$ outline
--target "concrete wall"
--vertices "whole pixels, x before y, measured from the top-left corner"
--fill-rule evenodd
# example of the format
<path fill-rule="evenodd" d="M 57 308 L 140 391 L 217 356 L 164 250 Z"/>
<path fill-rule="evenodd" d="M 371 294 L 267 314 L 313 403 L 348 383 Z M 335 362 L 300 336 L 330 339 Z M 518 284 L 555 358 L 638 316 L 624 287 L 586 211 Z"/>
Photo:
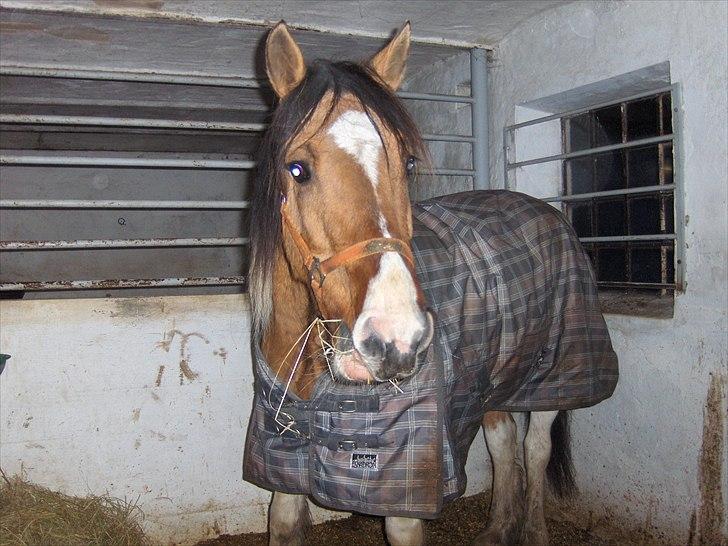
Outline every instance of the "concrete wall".
<path fill-rule="evenodd" d="M 578 2 L 538 15 L 511 32 L 495 50 L 490 73 L 491 113 L 491 186 L 503 187 L 502 127 L 515 121 L 517 106 L 668 60 L 672 81 L 682 85 L 683 157 L 676 160 L 685 184 L 686 262 L 686 290 L 675 297 L 674 319 L 662 320 L 613 315 L 607 317 L 615 348 L 620 357 L 621 379 L 614 397 L 598 406 L 574 412 L 575 455 L 581 491 L 580 506 L 598 516 L 617 516 L 660 537 L 665 543 L 684 544 L 701 536 L 704 544 L 715 544 L 726 531 L 726 499 L 725 388 L 727 376 L 726 310 L 728 306 L 726 259 L 726 194 L 728 187 L 726 169 L 726 95 L 727 5 L 722 2 Z"/>
<path fill-rule="evenodd" d="M 0 301 L 1 351 L 11 355 L 0 379 L 0 431 L 2 438 L 0 465 L 7 474 L 22 473 L 31 481 L 77 495 L 108 493 L 114 496 L 138 501 L 146 516 L 146 526 L 152 536 L 164 540 L 198 539 L 215 530 L 262 530 L 267 495 L 241 481 L 242 448 L 252 396 L 247 297 L 241 295 L 150 298 Z"/>

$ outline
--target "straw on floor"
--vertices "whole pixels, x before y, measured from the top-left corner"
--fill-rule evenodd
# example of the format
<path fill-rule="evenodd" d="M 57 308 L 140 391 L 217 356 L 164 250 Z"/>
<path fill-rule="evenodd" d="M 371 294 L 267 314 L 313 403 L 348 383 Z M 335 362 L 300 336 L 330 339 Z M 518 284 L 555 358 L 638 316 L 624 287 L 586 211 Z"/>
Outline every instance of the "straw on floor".
<path fill-rule="evenodd" d="M 20 545 L 27 546 L 45 545 L 64 546 L 144 546 L 149 544 L 140 526 L 141 512 L 134 503 L 105 496 L 72 497 L 30 483 L 18 477 L 9 478 L 3 473 L 0 482 L 0 546 Z"/>

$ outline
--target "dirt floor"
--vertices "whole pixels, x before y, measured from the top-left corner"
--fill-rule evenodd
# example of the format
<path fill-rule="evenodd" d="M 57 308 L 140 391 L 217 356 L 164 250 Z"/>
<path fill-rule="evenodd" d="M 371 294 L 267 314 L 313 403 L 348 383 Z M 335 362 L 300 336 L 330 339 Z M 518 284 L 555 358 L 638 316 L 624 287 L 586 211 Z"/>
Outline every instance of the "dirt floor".
<path fill-rule="evenodd" d="M 483 528 L 488 506 L 488 498 L 484 493 L 456 501 L 445 508 L 441 517 L 437 520 L 426 522 L 426 536 L 428 546 L 468 545 Z M 383 518 L 358 515 L 353 515 L 345 519 L 331 521 L 313 526 L 307 536 L 309 545 L 367 546 L 385 546 Z M 548 520 L 552 546 L 622 546 L 627 543 L 623 540 L 608 540 L 566 523 Z M 196 546 L 267 546 L 266 533 L 230 536 L 225 535 L 213 540 L 201 542 Z"/>

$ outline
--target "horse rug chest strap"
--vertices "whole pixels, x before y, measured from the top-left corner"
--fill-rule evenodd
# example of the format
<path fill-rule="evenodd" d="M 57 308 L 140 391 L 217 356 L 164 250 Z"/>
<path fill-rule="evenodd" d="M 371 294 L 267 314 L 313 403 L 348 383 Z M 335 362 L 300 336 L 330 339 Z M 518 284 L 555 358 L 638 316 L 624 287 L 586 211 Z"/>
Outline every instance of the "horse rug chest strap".
<path fill-rule="evenodd" d="M 345 413 L 375 413 L 379 411 L 380 405 L 379 395 L 374 394 L 367 396 L 359 396 L 352 398 L 346 398 L 327 396 L 313 404 L 307 401 L 293 400 L 289 399 L 280 405 L 281 412 L 292 421 L 286 424 L 289 429 L 309 438 L 312 443 L 334 450 L 352 451 L 358 449 L 378 448 L 384 445 L 380 435 L 355 433 L 347 434 L 338 434 L 330 432 L 323 434 L 314 430 L 311 434 L 309 425 L 312 419 L 312 412 Z"/>

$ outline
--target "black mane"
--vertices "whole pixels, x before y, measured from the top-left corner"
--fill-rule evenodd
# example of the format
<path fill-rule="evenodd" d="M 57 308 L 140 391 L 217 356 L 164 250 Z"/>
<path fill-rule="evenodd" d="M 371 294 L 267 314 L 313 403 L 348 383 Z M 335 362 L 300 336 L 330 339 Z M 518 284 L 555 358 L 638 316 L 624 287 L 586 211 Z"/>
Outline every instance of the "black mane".
<path fill-rule="evenodd" d="M 309 119 L 325 95 L 331 91 L 333 98 L 329 115 L 342 96 L 350 95 L 356 98 L 370 117 L 376 116 L 396 137 L 403 157 L 411 155 L 425 157 L 427 153 L 417 127 L 401 102 L 380 80 L 367 65 L 349 62 L 315 61 L 309 68 L 302 83 L 279 103 L 259 147 L 251 205 L 249 237 L 250 241 L 249 291 L 252 307 L 254 336 L 261 335 L 266 328 L 272 309 L 272 278 L 274 262 L 282 239 L 280 208 L 284 185 L 282 177 L 287 146 Z"/>

